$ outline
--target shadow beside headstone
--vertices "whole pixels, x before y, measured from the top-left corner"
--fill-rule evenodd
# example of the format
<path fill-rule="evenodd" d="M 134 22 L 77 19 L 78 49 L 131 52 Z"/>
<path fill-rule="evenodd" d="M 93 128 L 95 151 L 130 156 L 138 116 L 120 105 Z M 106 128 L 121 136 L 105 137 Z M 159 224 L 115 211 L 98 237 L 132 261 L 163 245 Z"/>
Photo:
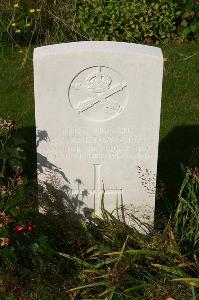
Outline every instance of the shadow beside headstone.
<path fill-rule="evenodd" d="M 183 180 L 183 175 L 180 167 L 181 163 L 186 166 L 190 165 L 190 158 L 194 149 L 199 146 L 199 126 L 177 126 L 160 142 L 159 147 L 158 163 L 157 174 L 157 182 L 161 181 L 164 185 L 165 191 L 163 197 L 156 201 L 156 219 L 159 219 L 160 214 L 164 214 L 168 218 L 171 212 L 176 206 L 178 194 Z"/>

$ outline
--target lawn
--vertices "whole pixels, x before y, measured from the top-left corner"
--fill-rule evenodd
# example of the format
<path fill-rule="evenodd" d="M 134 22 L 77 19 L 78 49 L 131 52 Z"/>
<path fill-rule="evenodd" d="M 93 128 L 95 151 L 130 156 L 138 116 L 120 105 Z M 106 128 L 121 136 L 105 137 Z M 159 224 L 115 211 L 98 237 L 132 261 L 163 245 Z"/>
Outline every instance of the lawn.
<path fill-rule="evenodd" d="M 179 246 L 173 230 L 173 224 L 168 224 L 165 230 L 159 234 L 155 232 L 149 237 L 144 236 L 117 220 L 107 218 L 106 214 L 103 220 L 98 220 L 98 226 L 78 220 L 75 216 L 65 216 L 64 221 L 60 220 L 59 216 L 44 216 L 34 215 L 32 241 L 36 238 L 39 233 L 45 234 L 54 250 L 54 255 L 49 258 L 50 250 L 43 255 L 31 255 L 26 247 L 19 247 L 19 255 L 17 263 L 9 264 L 3 261 L 0 254 L 0 263 L 4 264 L 6 272 L 0 268 L 0 298 L 9 300 L 14 299 L 96 299 L 117 300 L 130 299 L 141 300 L 146 299 L 150 300 L 169 299 L 181 300 L 188 299 L 197 300 L 198 273 L 199 269 L 196 255 L 198 251 L 196 243 L 190 250 L 185 243 L 191 235 L 195 237 L 195 220 L 189 210 L 185 220 L 190 227 L 192 233 Z M 165 61 L 162 105 L 158 170 L 158 185 L 161 179 L 165 186 L 165 194 L 157 200 L 157 216 L 162 211 L 169 214 L 174 206 L 182 180 L 180 169 L 180 162 L 188 164 L 191 153 L 194 147 L 198 146 L 199 130 L 198 122 L 199 110 L 198 98 L 199 94 L 198 84 L 199 70 L 199 45 L 168 45 L 163 47 Z M 31 52 L 24 65 L 25 49 L 22 53 L 17 49 L 2 49 L 0 56 L 0 117 L 11 117 L 17 121 L 19 134 L 26 139 L 25 147 L 27 159 L 27 164 L 25 173 L 32 182 L 36 177 L 36 164 L 33 75 Z M 198 194 L 197 179 L 193 175 L 192 184 Z M 189 200 L 190 193 L 182 195 Z M 163 219 L 158 223 L 164 226 Z M 190 233 L 189 229 L 183 236 Z M 194 220 L 194 224 L 188 221 Z"/>
<path fill-rule="evenodd" d="M 193 148 L 198 147 L 199 133 L 199 105 L 198 101 L 199 97 L 198 81 L 199 77 L 199 44 L 190 44 L 188 45 L 167 45 L 162 47 L 165 60 L 164 67 L 164 74 L 161 119 L 158 171 L 158 183 L 163 182 L 165 191 L 164 200 L 157 201 L 157 209 L 170 213 L 171 209 L 175 206 L 176 197 L 182 180 L 180 166 L 181 162 L 187 164 Z M 34 178 L 36 169 L 35 158 L 35 130 L 34 107 L 33 80 L 32 51 L 31 50 L 24 65 L 25 50 L 21 51 L 18 49 L 8 50 L 1 47 L 0 58 L 0 85 L 1 89 L 0 96 L 0 117 L 9 116 L 17 121 L 19 129 L 27 142 L 26 152 L 29 163 L 27 170 L 28 176 Z"/>

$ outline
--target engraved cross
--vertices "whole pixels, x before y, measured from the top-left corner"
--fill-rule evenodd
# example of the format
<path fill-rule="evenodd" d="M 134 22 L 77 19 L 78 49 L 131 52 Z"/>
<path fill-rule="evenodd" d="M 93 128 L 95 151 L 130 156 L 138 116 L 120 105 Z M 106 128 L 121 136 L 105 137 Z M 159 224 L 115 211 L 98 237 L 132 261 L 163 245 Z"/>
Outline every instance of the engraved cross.
<path fill-rule="evenodd" d="M 89 195 L 93 195 L 94 204 L 94 208 L 96 215 L 100 215 L 101 209 L 101 202 L 103 193 L 106 195 L 114 195 L 118 196 L 119 195 L 122 199 L 122 194 L 123 190 L 121 189 L 109 189 L 103 190 L 101 187 L 101 165 L 99 164 L 94 164 L 94 188 L 92 189 L 82 189 L 78 188 L 77 190 L 72 189 L 72 195 L 82 195 L 82 197 L 85 193 L 85 192 Z"/>

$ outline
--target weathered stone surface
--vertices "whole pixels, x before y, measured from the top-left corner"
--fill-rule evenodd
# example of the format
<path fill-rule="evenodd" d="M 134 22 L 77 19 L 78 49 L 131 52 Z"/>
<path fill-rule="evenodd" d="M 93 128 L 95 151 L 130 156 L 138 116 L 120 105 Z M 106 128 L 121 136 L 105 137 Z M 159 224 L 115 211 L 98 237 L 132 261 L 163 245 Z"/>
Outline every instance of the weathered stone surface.
<path fill-rule="evenodd" d="M 123 219 L 129 210 L 148 222 L 152 224 L 155 204 L 155 190 L 159 132 L 162 81 L 163 63 L 162 51 L 158 48 L 133 44 L 111 42 L 78 42 L 73 43 L 54 45 L 36 48 L 34 52 L 34 67 L 35 99 L 38 153 L 38 180 L 44 188 L 43 193 L 52 194 L 50 201 L 62 203 L 80 213 L 85 213 L 88 208 L 100 215 L 102 193 L 105 189 L 104 200 L 105 208 L 110 211 L 122 206 L 122 214 Z M 41 209 L 46 210 L 47 206 L 40 203 Z"/>

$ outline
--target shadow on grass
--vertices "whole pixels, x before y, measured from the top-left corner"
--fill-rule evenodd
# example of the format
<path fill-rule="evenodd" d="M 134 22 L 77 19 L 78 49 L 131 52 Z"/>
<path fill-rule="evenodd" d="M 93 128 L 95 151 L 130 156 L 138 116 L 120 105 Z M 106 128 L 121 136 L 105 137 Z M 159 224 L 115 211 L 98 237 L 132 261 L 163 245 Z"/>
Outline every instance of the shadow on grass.
<path fill-rule="evenodd" d="M 157 174 L 157 182 L 162 181 L 165 186 L 164 201 L 162 200 L 156 202 L 156 213 L 157 219 L 161 213 L 168 217 L 169 217 L 171 211 L 175 208 L 177 199 L 181 184 L 182 184 L 183 176 L 180 166 L 182 162 L 184 166 L 194 165 L 198 159 L 195 158 L 195 162 L 191 161 L 192 153 L 195 148 L 199 146 L 199 126 L 177 126 L 160 142 L 159 147 L 158 163 Z"/>

